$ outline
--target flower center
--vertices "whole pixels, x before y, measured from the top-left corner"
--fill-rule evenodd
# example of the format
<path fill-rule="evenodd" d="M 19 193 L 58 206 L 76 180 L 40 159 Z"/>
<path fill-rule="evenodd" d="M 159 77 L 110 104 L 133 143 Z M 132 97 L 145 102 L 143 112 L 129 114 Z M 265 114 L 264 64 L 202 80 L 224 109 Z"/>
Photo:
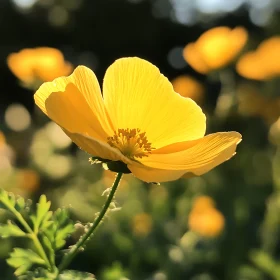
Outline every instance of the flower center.
<path fill-rule="evenodd" d="M 109 145 L 121 151 L 121 153 L 128 157 L 132 159 L 139 158 L 141 158 L 145 156 L 148 156 L 154 148 L 151 145 L 148 141 L 146 134 L 146 132 L 141 132 L 139 128 L 135 129 L 130 129 L 126 128 L 128 129 L 119 129 L 115 131 L 113 136 L 107 138 L 108 142 Z"/>

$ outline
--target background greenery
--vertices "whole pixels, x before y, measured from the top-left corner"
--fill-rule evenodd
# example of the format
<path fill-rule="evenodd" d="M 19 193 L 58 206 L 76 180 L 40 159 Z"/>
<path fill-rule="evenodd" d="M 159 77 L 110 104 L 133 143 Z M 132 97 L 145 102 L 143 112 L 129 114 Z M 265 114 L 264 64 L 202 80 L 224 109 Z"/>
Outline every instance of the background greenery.
<path fill-rule="evenodd" d="M 94 70 L 101 82 L 105 71 L 115 59 L 125 56 L 139 56 L 152 62 L 171 80 L 182 74 L 189 74 L 196 78 L 205 88 L 202 107 L 208 118 L 207 133 L 221 131 L 236 130 L 244 136 L 234 158 L 201 177 L 158 185 L 146 184 L 126 174 L 115 199 L 121 210 L 111 213 L 85 251 L 77 257 L 71 268 L 96 274 L 97 279 L 112 280 L 171 280 L 175 279 L 204 280 L 239 280 L 280 279 L 280 195 L 279 124 L 275 123 L 280 113 L 279 108 L 271 105 L 278 103 L 279 91 L 276 78 L 273 82 L 257 82 L 244 79 L 235 72 L 234 64 L 227 68 L 231 81 L 225 82 L 216 75 L 203 75 L 196 72 L 182 58 L 182 49 L 187 43 L 195 40 L 206 30 L 216 26 L 243 26 L 248 30 L 249 39 L 245 49 L 253 49 L 263 40 L 280 33 L 279 1 L 197 0 L 129 0 L 1 0 L 0 5 L 0 79 L 1 83 L 0 106 L 0 130 L 5 134 L 6 142 L 0 138 L 0 187 L 35 200 L 44 192 L 51 201 L 53 209 L 63 206 L 69 206 L 73 220 L 83 222 L 92 221 L 104 202 L 103 191 L 113 183 L 114 175 L 97 165 L 90 165 L 86 154 L 78 149 L 46 118 L 35 108 L 32 91 L 21 87 L 17 79 L 9 70 L 6 63 L 6 55 L 27 47 L 48 46 L 60 49 L 68 60 L 75 65 L 84 64 Z M 194 198 L 203 195 L 212 197 L 225 220 L 223 231 L 214 236 L 204 236 L 189 229 L 188 221 Z M 7 109 L 13 104 L 20 104 L 26 108 L 30 120 L 25 129 L 16 132 L 7 121 Z M 13 279 L 13 272 L 7 265 L 5 261 L 12 247 L 20 244 L 21 240 L 0 240 L 0 279 Z M 225 99 L 220 98 L 229 91 L 233 99 L 230 108 L 223 112 Z M 12 117 L 20 122 L 23 112 L 15 110 Z M 0 212 L 0 220 L 6 220 L 6 216 Z M 77 236 L 73 235 L 68 245 L 72 244 Z M 268 98 L 272 101 L 268 104 L 261 98 Z"/>

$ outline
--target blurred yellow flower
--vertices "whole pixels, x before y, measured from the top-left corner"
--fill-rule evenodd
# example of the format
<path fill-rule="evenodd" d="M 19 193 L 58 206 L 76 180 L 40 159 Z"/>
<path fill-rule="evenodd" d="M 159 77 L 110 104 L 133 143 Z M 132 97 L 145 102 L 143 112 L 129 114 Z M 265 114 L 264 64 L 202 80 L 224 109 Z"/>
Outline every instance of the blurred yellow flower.
<path fill-rule="evenodd" d="M 238 73 L 243 76 L 250 79 L 261 80 L 267 80 L 275 77 L 280 75 L 280 36 L 276 36 L 268 39 L 262 42 L 255 51 L 252 51 L 245 54 L 240 58 L 236 66 Z"/>
<path fill-rule="evenodd" d="M 4 145 L 6 143 L 6 139 L 4 134 L 1 130 L 0 133 L 0 147 Z"/>
<path fill-rule="evenodd" d="M 190 43 L 184 48 L 183 55 L 186 61 L 197 71 L 204 74 L 209 72 L 223 67 L 230 63 L 242 49 L 246 43 L 248 35 L 246 30 L 242 27 L 237 27 L 233 29 L 223 26 L 213 28 L 207 31 L 200 36 L 196 42 Z"/>
<path fill-rule="evenodd" d="M 192 207 L 193 211 L 204 211 L 206 209 L 210 208 L 214 208 L 215 206 L 215 202 L 211 197 L 207 196 L 199 196 L 197 197 L 196 197 L 193 203 Z"/>
<path fill-rule="evenodd" d="M 31 86 L 35 84 L 37 85 L 47 81 L 51 81 L 56 78 L 61 76 L 68 75 L 73 71 L 73 67 L 70 63 L 65 61 L 62 53 L 58 49 L 46 47 L 41 47 L 37 48 L 29 49 L 24 49 L 16 53 L 10 54 L 7 58 L 7 62 L 10 69 L 17 78 L 22 81 L 25 86 Z"/>
<path fill-rule="evenodd" d="M 145 60 L 135 57 L 119 59 L 108 68 L 104 78 L 102 96 L 99 84 L 95 75 L 91 70 L 83 66 L 77 67 L 71 76 L 56 79 L 52 82 L 44 83 L 35 94 L 35 101 L 42 111 L 63 128 L 66 134 L 82 149 L 92 155 L 107 161 L 108 168 L 113 171 L 117 163 L 140 179 L 147 182 L 161 182 L 175 180 L 183 176 L 190 176 L 201 175 L 235 155 L 236 146 L 241 140 L 241 135 L 236 132 L 223 132 L 211 134 L 204 137 L 206 126 L 206 119 L 200 107 L 191 99 L 182 97 L 174 91 L 172 85 L 166 77 L 162 75 L 157 67 Z"/>
<path fill-rule="evenodd" d="M 133 231 L 136 236 L 140 236 L 144 237 L 149 234 L 152 228 L 153 224 L 153 223 L 152 219 L 150 215 L 146 213 L 140 213 L 142 214 L 138 214 L 133 217 L 132 225 Z"/>
<path fill-rule="evenodd" d="M 195 101 L 197 103 L 201 104 L 203 99 L 204 92 L 204 88 L 201 83 L 200 83 L 196 80 L 190 76 L 186 75 L 181 75 L 172 81 L 173 87 L 175 92 L 179 93 L 180 95 L 184 97 L 188 97 Z"/>
<path fill-rule="evenodd" d="M 193 207 L 189 215 L 188 223 L 190 230 L 199 234 L 205 237 L 213 237 L 217 236 L 221 233 L 224 228 L 225 222 L 223 214 L 215 208 L 215 204 L 212 198 L 205 196 L 196 198 Z"/>
<path fill-rule="evenodd" d="M 245 116 L 257 116 L 262 117 L 267 124 L 271 124 L 276 121 L 280 114 L 280 98 L 274 98 L 262 95 L 257 87 L 251 84 L 245 83 L 238 86 L 237 91 L 237 95 L 238 109 L 239 113 Z"/>
<path fill-rule="evenodd" d="M 40 178 L 38 174 L 38 173 L 31 169 L 23 169 L 19 171 L 18 176 L 18 187 L 23 190 L 30 192 L 33 192 L 37 190 L 39 186 L 40 182 Z"/>

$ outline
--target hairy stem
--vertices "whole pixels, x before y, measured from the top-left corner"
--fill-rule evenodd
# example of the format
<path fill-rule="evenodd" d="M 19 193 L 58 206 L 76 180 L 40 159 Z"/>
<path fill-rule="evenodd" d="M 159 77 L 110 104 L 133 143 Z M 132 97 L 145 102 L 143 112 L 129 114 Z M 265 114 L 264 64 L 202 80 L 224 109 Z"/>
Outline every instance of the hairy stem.
<path fill-rule="evenodd" d="M 106 213 L 113 199 L 118 186 L 122 177 L 123 173 L 118 173 L 116 177 L 115 181 L 112 187 L 106 202 L 103 207 L 97 218 L 94 222 L 92 226 L 91 226 L 83 237 L 79 240 L 77 244 L 73 246 L 67 255 L 65 255 L 59 267 L 59 273 L 64 270 L 68 266 L 79 251 L 79 249 L 83 247 L 85 244 L 92 236 L 95 230 L 98 226 L 102 220 Z"/>

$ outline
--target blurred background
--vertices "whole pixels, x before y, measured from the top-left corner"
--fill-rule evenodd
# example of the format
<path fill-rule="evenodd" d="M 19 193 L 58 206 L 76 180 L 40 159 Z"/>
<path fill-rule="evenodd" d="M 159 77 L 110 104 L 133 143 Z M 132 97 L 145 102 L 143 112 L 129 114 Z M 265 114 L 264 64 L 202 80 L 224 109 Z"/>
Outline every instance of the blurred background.
<path fill-rule="evenodd" d="M 193 98 L 202 108 L 207 117 L 207 133 L 236 130 L 244 136 L 234 158 L 201 177 L 180 180 L 159 185 L 145 183 L 135 179 L 132 175 L 125 175 L 117 194 L 116 201 L 121 210 L 112 213 L 99 230 L 84 252 L 77 257 L 70 268 L 93 273 L 101 280 L 241 280 L 280 279 L 280 119 L 280 4 L 280 0 L 0 0 L 0 80 L 1 84 L 0 105 L 0 187 L 36 201 L 41 193 L 45 193 L 52 202 L 52 207 L 70 207 L 72 220 L 84 223 L 92 221 L 104 202 L 103 191 L 111 185 L 115 175 L 109 171 L 104 171 L 100 165 L 89 165 L 87 154 L 79 150 L 64 133 L 34 106 L 33 93 L 43 81 L 51 80 L 57 76 L 69 74 L 75 66 L 82 64 L 92 68 L 101 83 L 108 66 L 117 58 L 128 56 L 138 56 L 148 60 L 160 68 L 161 72 L 173 82 L 175 90 L 183 96 Z M 5 261 L 11 249 L 22 241 L 0 239 L 0 279 L 13 279 L 13 271 L 7 265 Z M 69 242 L 69 246 L 77 239 L 74 234 Z M 1 211 L 0 222 L 7 218 Z"/>

